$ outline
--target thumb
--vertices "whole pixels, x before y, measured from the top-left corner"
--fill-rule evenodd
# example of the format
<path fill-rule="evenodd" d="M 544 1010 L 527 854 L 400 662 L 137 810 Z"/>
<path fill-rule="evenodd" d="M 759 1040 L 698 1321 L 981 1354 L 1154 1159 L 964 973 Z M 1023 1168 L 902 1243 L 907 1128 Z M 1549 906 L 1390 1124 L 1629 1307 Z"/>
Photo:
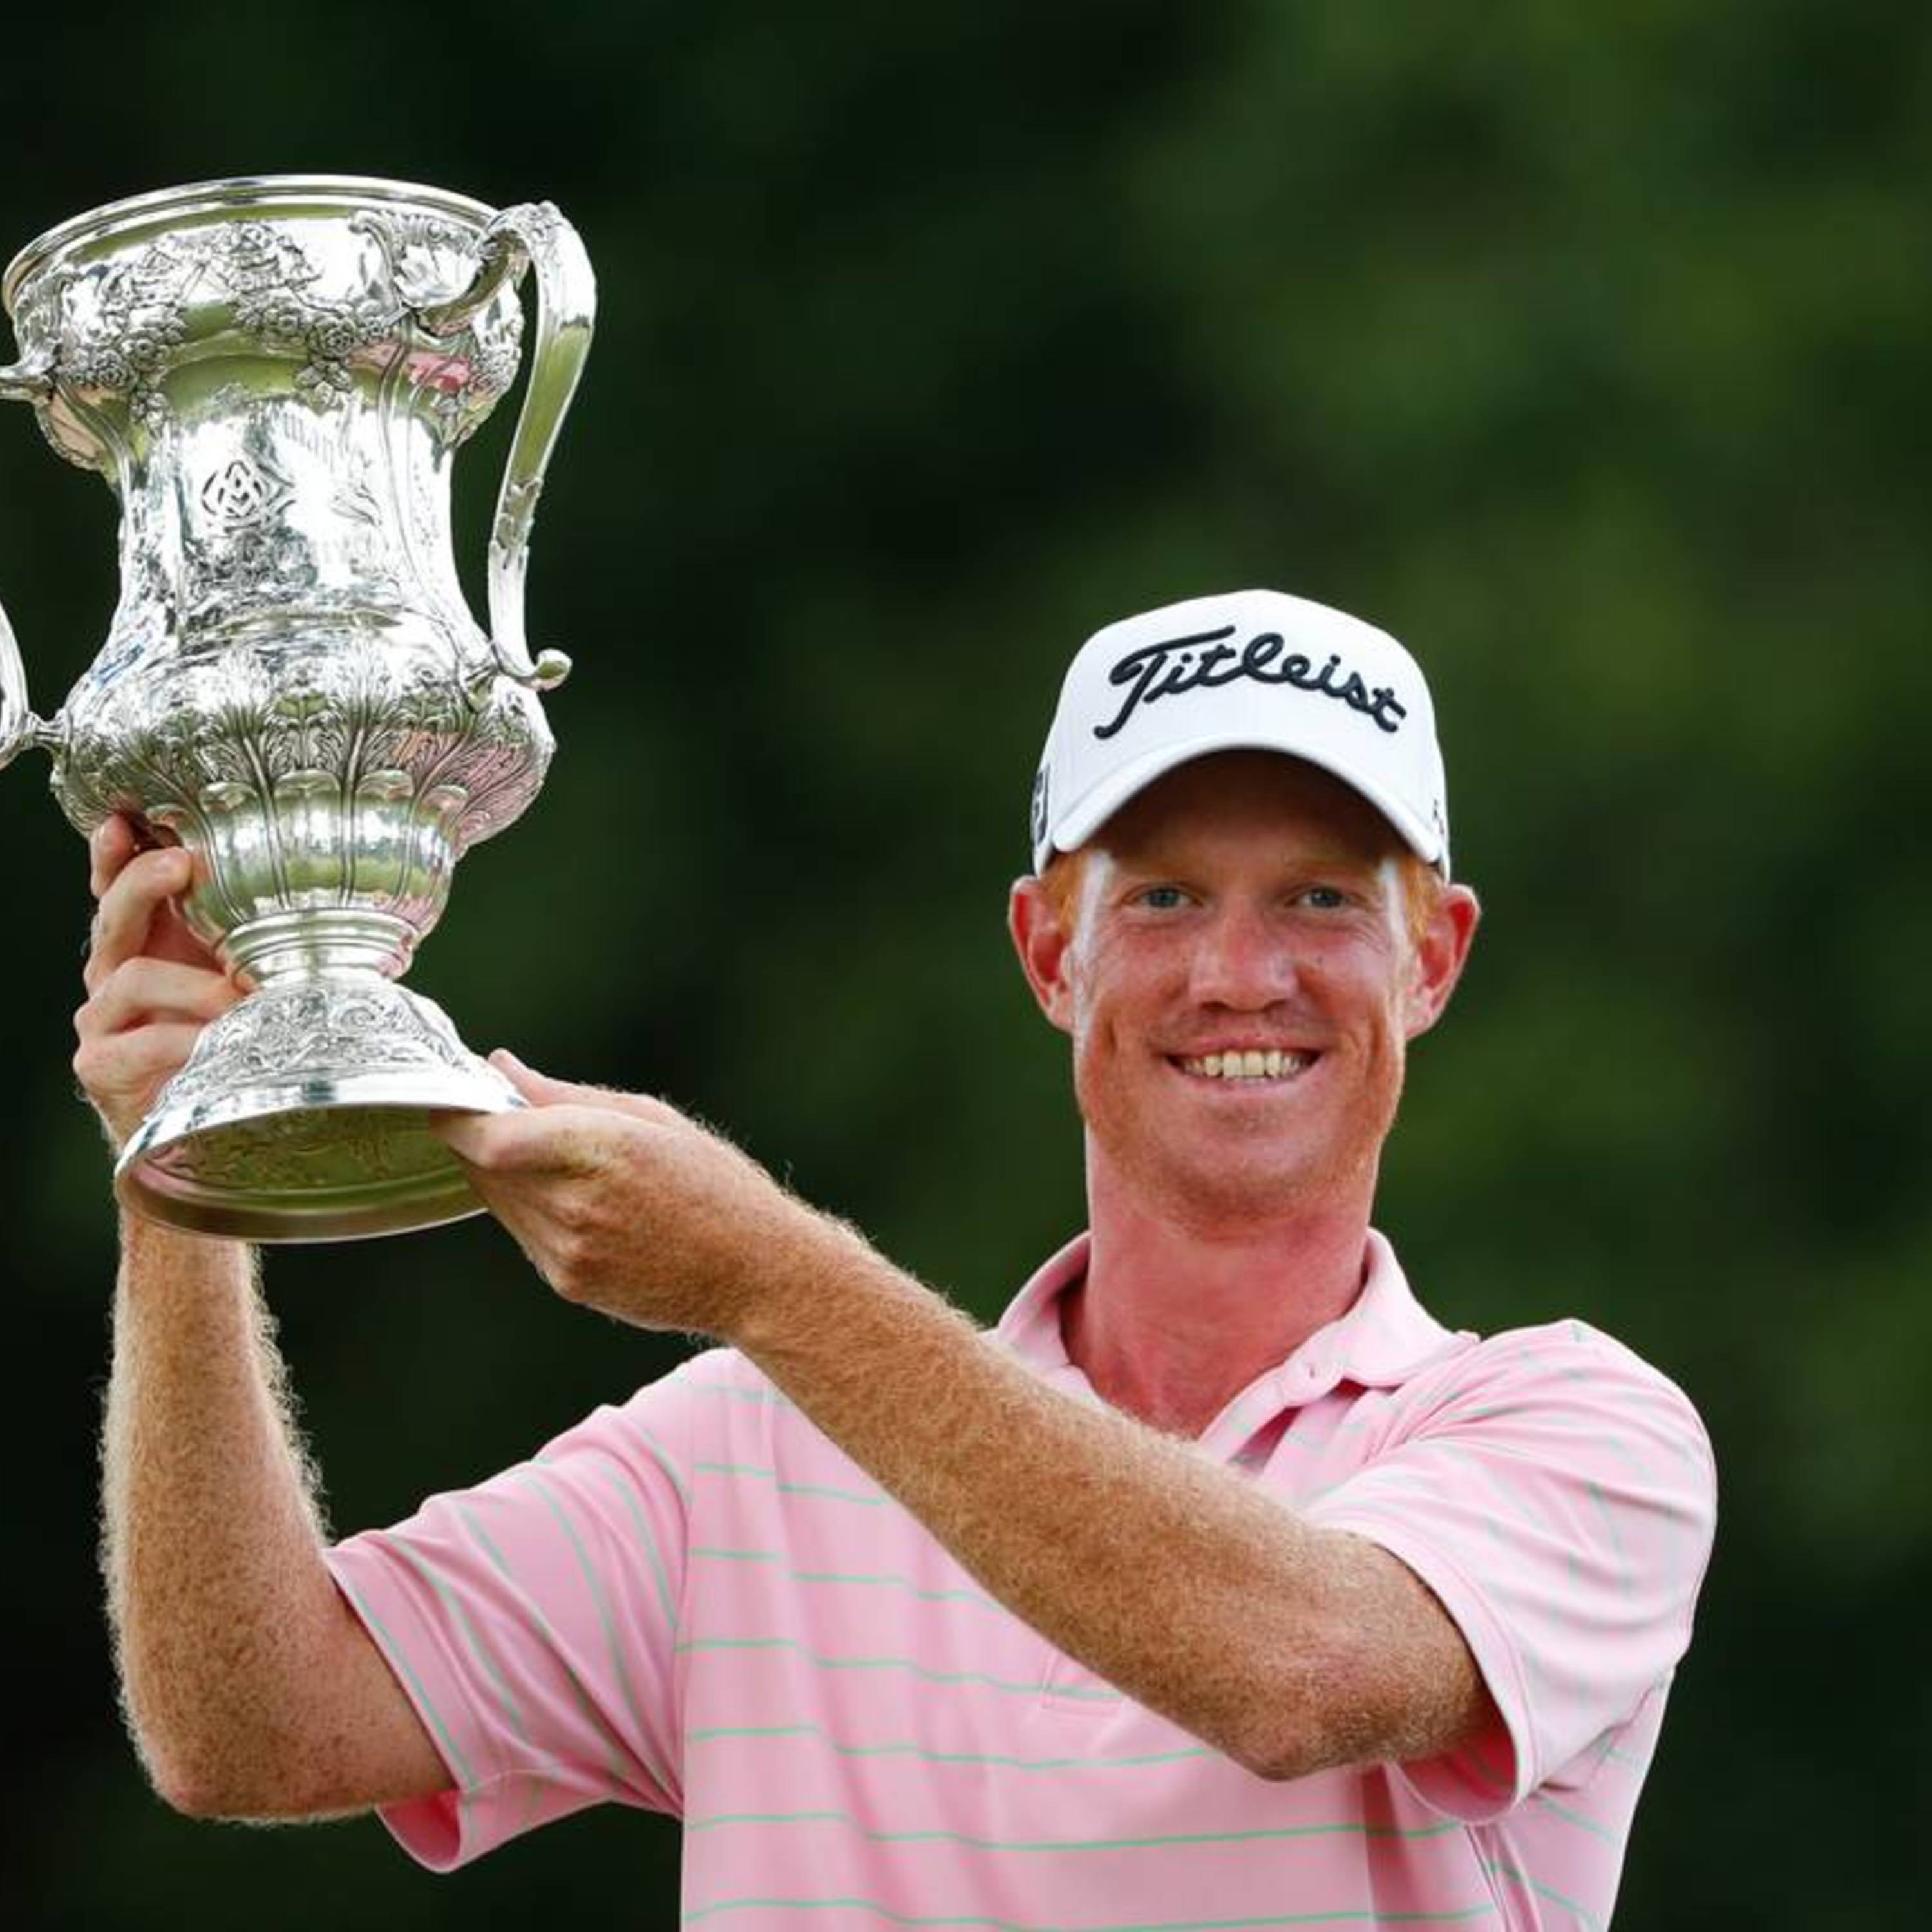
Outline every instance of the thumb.
<path fill-rule="evenodd" d="M 508 1048 L 497 1048 L 488 1056 L 488 1064 L 508 1080 L 520 1096 L 533 1105 L 538 1106 L 568 1103 L 595 1103 L 599 1096 L 597 1090 L 551 1077 L 530 1067 Z"/>
<path fill-rule="evenodd" d="M 489 1064 L 511 1082 L 521 1096 L 537 1108 L 574 1104 L 625 1114 L 664 1126 L 682 1124 L 683 1116 L 669 1104 L 650 1096 L 595 1084 L 572 1082 L 543 1074 L 528 1066 L 507 1048 L 497 1048 L 488 1055 Z"/>
<path fill-rule="evenodd" d="M 496 1117 L 489 1114 L 440 1109 L 428 1114 L 428 1126 L 470 1166 L 486 1165 L 491 1146 L 490 1126 Z"/>

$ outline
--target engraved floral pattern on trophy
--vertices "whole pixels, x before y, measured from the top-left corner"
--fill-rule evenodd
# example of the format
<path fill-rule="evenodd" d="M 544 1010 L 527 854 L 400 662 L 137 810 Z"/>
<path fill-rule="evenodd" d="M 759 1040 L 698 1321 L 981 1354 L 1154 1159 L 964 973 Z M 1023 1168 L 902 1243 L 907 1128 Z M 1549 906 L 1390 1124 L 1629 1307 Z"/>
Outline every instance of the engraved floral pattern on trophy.
<path fill-rule="evenodd" d="M 535 699 L 514 686 L 500 686 L 475 703 L 448 667 L 355 639 L 323 655 L 301 637 L 279 638 L 168 670 L 142 664 L 68 709 L 69 746 L 55 786 L 74 821 L 88 828 L 116 811 L 130 811 L 176 835 L 203 862 L 183 910 L 198 934 L 234 964 L 254 971 L 279 914 L 355 909 L 370 940 L 400 967 L 442 913 L 455 861 L 468 845 L 511 820 L 539 788 L 551 749 Z"/>
<path fill-rule="evenodd" d="M 298 1190 L 308 1184 L 326 1186 L 348 1161 L 358 1173 L 377 1183 L 416 1173 L 434 1146 L 426 1130 L 402 1130 L 375 1109 L 340 1111 L 323 1118 L 307 1113 L 270 1117 L 256 1124 L 247 1140 L 214 1138 L 162 1148 L 149 1157 L 154 1168 L 196 1185 L 252 1193 Z"/>
<path fill-rule="evenodd" d="M 466 1070 L 473 1058 L 436 1008 L 418 1009 L 424 1024 L 400 1034 L 390 1001 L 300 981 L 267 989 L 235 1012 L 245 1022 L 224 1034 L 218 1052 L 194 1063 L 174 1084 L 178 1102 L 255 1081 L 282 1081 L 311 1069 L 333 1078 L 358 1069 L 389 1072 L 404 1066 Z M 424 1152 L 419 1133 L 376 1116 L 294 1113 L 259 1121 L 246 1138 L 176 1143 L 149 1156 L 157 1166 L 204 1184 L 242 1189 L 290 1187 L 338 1172 L 346 1152 L 359 1171 L 378 1180 L 412 1166 Z"/>
<path fill-rule="evenodd" d="M 460 286 L 476 267 L 476 233 L 437 214 L 386 208 L 359 212 L 345 224 L 227 220 L 121 241 L 92 260 L 64 262 L 33 278 L 22 288 L 14 317 L 26 362 L 44 358 L 57 372 L 64 395 L 46 411 L 55 448 L 84 468 L 103 467 L 100 436 L 120 418 L 159 433 L 174 416 L 183 346 L 193 334 L 199 347 L 224 322 L 253 350 L 292 360 L 292 389 L 319 409 L 354 390 L 358 368 L 391 359 L 414 332 L 402 287 Z M 429 387 L 452 442 L 466 438 L 516 376 L 523 313 L 514 298 L 480 309 L 460 334 L 427 352 L 417 341 L 409 370 L 411 382 Z M 344 230 L 362 246 L 345 250 Z"/>
<path fill-rule="evenodd" d="M 382 915 L 398 970 L 441 912 L 455 858 L 519 813 L 541 784 L 552 742 L 536 700 L 501 680 L 473 697 L 474 674 L 491 648 L 470 616 L 454 572 L 446 458 L 514 374 L 521 311 L 508 290 L 452 341 L 424 348 L 394 284 L 398 269 L 458 285 L 475 268 L 476 238 L 431 217 L 367 213 L 325 230 L 329 253 L 266 220 L 170 232 L 57 277 L 57 292 L 21 320 L 26 348 L 55 316 L 66 329 L 52 344 L 57 401 L 86 422 L 123 502 L 123 595 L 105 649 L 65 706 L 69 748 L 54 777 L 63 808 L 84 831 L 114 811 L 131 811 L 176 833 L 206 864 L 184 910 L 200 936 L 246 968 L 251 924 L 284 910 L 352 906 Z M 167 357 L 189 334 L 220 344 L 222 304 L 236 352 L 182 368 L 182 378 L 225 362 L 240 380 L 173 381 Z"/>
<path fill-rule="evenodd" d="M 457 859 L 520 814 L 542 785 L 554 745 L 537 694 L 568 668 L 556 652 L 532 662 L 523 638 L 522 582 L 530 514 L 588 338 L 592 284 L 574 234 L 547 206 L 489 214 L 471 204 L 415 206 L 391 184 L 214 184 L 280 192 L 133 212 L 50 253 L 10 291 L 24 374 L 48 379 L 32 399 L 47 440 L 67 459 L 104 473 L 121 502 L 121 595 L 104 646 L 39 740 L 56 751 L 52 790 L 82 832 L 122 812 L 180 839 L 197 861 L 182 912 L 195 932 L 256 990 L 208 1030 L 156 1110 L 225 1106 L 230 1096 L 425 1066 L 496 1083 L 431 1004 L 391 985 L 443 910 Z M 300 1189 L 306 1176 L 354 1167 L 376 1179 L 412 1161 L 448 1162 L 420 1125 L 351 1103 L 332 1118 L 267 1103 L 247 1132 L 157 1145 L 144 1159 L 212 1187 Z M 532 259 L 561 290 L 572 340 L 548 355 L 564 327 L 550 314 L 499 506 L 490 559 L 490 630 L 472 617 L 455 570 L 449 503 L 451 458 L 517 376 L 524 318 L 516 285 Z"/>

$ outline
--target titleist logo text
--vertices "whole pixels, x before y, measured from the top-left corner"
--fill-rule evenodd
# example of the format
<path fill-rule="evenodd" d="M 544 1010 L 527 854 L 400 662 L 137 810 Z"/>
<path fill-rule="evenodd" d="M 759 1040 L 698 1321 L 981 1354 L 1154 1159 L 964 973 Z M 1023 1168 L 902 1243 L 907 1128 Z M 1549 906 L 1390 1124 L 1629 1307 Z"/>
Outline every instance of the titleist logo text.
<path fill-rule="evenodd" d="M 1096 738 L 1108 739 L 1121 730 L 1137 707 L 1198 688 L 1218 687 L 1244 678 L 1263 685 L 1286 685 L 1337 700 L 1370 717 L 1379 728 L 1394 734 L 1408 712 L 1388 686 L 1369 689 L 1360 674 L 1352 671 L 1338 679 L 1342 660 L 1334 653 L 1318 669 L 1305 653 L 1284 652 L 1285 638 L 1274 632 L 1258 633 L 1239 649 L 1226 642 L 1236 628 L 1231 624 L 1219 629 L 1144 645 L 1122 656 L 1109 672 L 1108 682 L 1129 688 L 1119 712 L 1108 724 L 1094 728 Z"/>

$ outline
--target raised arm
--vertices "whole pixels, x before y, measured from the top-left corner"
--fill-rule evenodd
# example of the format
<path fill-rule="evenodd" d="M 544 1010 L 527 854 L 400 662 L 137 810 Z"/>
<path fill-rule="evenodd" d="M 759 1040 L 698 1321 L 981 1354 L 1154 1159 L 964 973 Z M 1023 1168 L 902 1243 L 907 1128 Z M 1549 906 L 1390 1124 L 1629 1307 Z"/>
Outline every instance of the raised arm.
<path fill-rule="evenodd" d="M 148 1774 L 167 1802 L 192 1815 L 262 1817 L 325 1816 L 446 1788 L 451 1780 L 418 1718 L 326 1571 L 314 1479 L 291 1423 L 286 1389 L 249 1249 L 238 1244 L 190 1236 L 125 1216 L 103 1439 L 103 1559 L 126 1716 Z M 114 1145 L 124 1140 L 206 1022 L 234 1002 L 237 992 L 182 924 L 170 901 L 188 884 L 189 860 L 179 850 L 139 851 L 128 826 L 116 819 L 92 843 L 96 913 L 74 1066 Z"/>
<path fill-rule="evenodd" d="M 1433 1756 L 1498 1721 L 1486 1687 L 1457 1625 L 1408 1567 L 1364 1537 L 1320 1528 L 1175 1438 L 1049 1388 L 988 1342 L 962 1315 L 874 1252 L 850 1228 L 804 1206 L 731 1147 L 658 1102 L 554 1082 L 504 1060 L 535 1108 L 444 1126 L 488 1202 L 561 1294 L 640 1325 L 701 1330 L 739 1346 L 833 1440 L 904 1503 L 990 1592 L 1071 1657 L 1261 1776 L 1286 1779 L 1335 1765 Z"/>
<path fill-rule="evenodd" d="M 992 1593 L 1069 1654 L 1262 1777 L 1286 1780 L 1337 1766 L 1431 1757 L 1472 1738 L 1495 1714 L 1468 1647 L 1442 1606 L 1402 1562 L 1363 1538 L 1308 1524 L 1282 1502 L 1174 1438 L 1048 1388 L 931 1293 L 880 1262 L 854 1238 L 845 1265 L 815 1268 L 809 1294 L 771 1298 L 746 1310 L 735 1334 L 739 1345 L 834 1440 L 911 1509 Z"/>

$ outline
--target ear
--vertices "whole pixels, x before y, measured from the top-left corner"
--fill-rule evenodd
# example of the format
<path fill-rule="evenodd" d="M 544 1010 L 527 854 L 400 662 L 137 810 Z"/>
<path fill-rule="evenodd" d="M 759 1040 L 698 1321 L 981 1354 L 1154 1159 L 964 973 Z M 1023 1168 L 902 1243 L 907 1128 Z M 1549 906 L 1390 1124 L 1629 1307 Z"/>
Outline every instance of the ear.
<path fill-rule="evenodd" d="M 1067 970 L 1072 933 L 1064 924 L 1037 878 L 1029 876 L 1015 880 L 1010 894 L 1009 928 L 1025 977 L 1042 1012 L 1052 1024 L 1063 1031 L 1072 1031 L 1073 1006 Z"/>
<path fill-rule="evenodd" d="M 1414 950 L 1412 976 L 1406 997 L 1406 1036 L 1412 1040 L 1431 1028 L 1443 1012 L 1463 970 L 1480 916 L 1480 905 L 1474 892 L 1466 886 L 1453 884 L 1444 886 Z"/>

